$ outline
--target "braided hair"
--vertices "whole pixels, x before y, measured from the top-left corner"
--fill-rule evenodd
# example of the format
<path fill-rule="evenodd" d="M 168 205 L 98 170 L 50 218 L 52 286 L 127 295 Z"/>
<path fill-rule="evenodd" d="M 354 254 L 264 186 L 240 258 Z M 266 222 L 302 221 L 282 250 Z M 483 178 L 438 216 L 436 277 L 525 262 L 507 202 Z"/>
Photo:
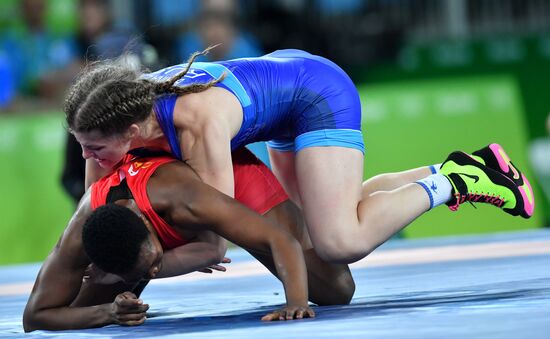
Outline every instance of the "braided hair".
<path fill-rule="evenodd" d="M 193 84 L 181 87 L 174 84 L 186 75 L 195 59 L 199 56 L 204 55 L 218 45 L 214 45 L 200 52 L 193 53 L 188 60 L 186 68 L 168 80 L 161 82 L 141 78 L 141 72 L 133 67 L 118 60 L 109 60 L 93 63 L 84 70 L 69 91 L 64 104 L 64 110 L 68 127 L 71 132 L 87 133 L 98 130 L 104 137 L 120 135 L 127 131 L 130 125 L 145 121 L 151 114 L 155 98 L 161 95 L 168 94 L 184 95 L 185 94 L 202 92 L 213 86 L 225 78 L 225 74 L 206 83 Z"/>

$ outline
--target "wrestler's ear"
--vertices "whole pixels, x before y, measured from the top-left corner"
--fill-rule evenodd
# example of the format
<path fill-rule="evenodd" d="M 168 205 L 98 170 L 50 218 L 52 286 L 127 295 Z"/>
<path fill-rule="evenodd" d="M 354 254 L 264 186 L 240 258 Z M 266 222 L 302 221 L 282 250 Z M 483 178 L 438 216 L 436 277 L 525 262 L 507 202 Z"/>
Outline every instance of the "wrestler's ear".
<path fill-rule="evenodd" d="M 140 126 L 136 124 L 131 124 L 128 129 L 127 136 L 132 139 L 140 134 Z"/>
<path fill-rule="evenodd" d="M 148 273 L 148 277 L 152 279 L 154 279 L 159 272 L 160 270 L 160 266 L 157 264 L 150 268 L 150 269 Z"/>

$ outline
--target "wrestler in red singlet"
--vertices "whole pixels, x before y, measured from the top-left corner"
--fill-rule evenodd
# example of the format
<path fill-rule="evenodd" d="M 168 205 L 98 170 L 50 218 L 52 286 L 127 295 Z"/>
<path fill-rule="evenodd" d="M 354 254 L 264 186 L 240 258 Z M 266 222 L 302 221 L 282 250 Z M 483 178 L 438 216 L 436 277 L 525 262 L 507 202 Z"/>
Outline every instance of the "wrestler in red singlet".
<path fill-rule="evenodd" d="M 169 249 L 180 246 L 188 242 L 159 216 L 153 209 L 147 196 L 147 182 L 156 169 L 163 164 L 178 160 L 168 156 L 150 157 L 137 157 L 128 155 L 124 160 L 122 164 L 117 170 L 101 179 L 92 186 L 91 204 L 93 209 L 106 204 L 108 195 L 112 188 L 120 185 L 126 178 L 126 183 L 139 209 L 147 218 L 155 229 L 164 249 Z M 262 215 L 275 206 L 289 198 L 271 171 L 245 147 L 232 152 L 235 186 L 235 199 Z"/>

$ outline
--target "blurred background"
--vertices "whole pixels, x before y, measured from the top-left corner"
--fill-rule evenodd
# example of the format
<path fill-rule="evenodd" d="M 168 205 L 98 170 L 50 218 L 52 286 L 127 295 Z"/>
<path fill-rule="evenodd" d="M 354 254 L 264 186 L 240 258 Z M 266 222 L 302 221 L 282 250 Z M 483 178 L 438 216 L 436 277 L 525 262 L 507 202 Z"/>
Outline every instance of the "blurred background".
<path fill-rule="evenodd" d="M 442 162 L 450 151 L 459 149 L 471 152 L 492 142 L 499 142 L 533 182 L 537 201 L 535 215 L 529 220 L 511 217 L 496 209 L 478 204 L 477 209 L 465 204 L 455 214 L 442 207 L 424 215 L 401 233 L 402 237 L 420 237 L 505 231 L 544 227 L 550 223 L 550 147 L 548 114 L 550 110 L 550 0 L 263 0 L 0 0 L 0 265 L 43 260 L 59 237 L 83 192 L 83 162 L 80 148 L 65 130 L 62 105 L 66 90 L 86 62 L 123 55 L 153 71 L 168 65 L 185 62 L 192 52 L 220 43 L 203 61 L 256 56 L 278 49 L 297 48 L 332 59 L 348 72 L 358 87 L 363 105 L 363 127 L 366 145 L 365 178 L 382 172 L 395 171 Z M 250 146 L 265 161 L 265 147 L 260 143 Z"/>

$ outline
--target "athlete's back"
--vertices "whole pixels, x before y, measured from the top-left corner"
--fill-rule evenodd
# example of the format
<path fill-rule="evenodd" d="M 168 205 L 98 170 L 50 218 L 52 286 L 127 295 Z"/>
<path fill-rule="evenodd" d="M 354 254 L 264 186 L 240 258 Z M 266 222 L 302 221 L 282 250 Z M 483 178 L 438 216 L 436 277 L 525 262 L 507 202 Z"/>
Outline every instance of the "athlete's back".
<path fill-rule="evenodd" d="M 225 88 L 237 97 L 243 108 L 243 121 L 240 131 L 232 140 L 232 148 L 234 149 L 252 142 L 276 139 L 291 139 L 300 134 L 314 130 L 338 128 L 349 128 L 356 129 L 360 126 L 346 126 L 348 118 L 343 121 L 332 118 L 335 111 L 341 112 L 351 107 L 360 107 L 358 100 L 351 94 L 356 93 L 355 87 L 347 75 L 336 65 L 327 59 L 298 50 L 281 50 L 256 58 L 245 58 L 216 62 L 194 62 L 186 75 L 175 83 L 179 86 L 187 86 L 199 83 L 204 83 L 225 76 L 216 86 Z M 188 64 L 180 64 L 143 76 L 154 81 L 166 81 L 185 69 Z M 174 104 L 156 106 L 168 111 L 160 113 L 169 115 L 167 121 L 172 121 L 171 116 Z M 175 96 L 156 100 L 175 101 Z"/>

